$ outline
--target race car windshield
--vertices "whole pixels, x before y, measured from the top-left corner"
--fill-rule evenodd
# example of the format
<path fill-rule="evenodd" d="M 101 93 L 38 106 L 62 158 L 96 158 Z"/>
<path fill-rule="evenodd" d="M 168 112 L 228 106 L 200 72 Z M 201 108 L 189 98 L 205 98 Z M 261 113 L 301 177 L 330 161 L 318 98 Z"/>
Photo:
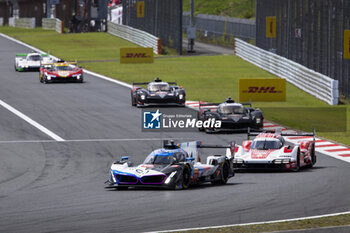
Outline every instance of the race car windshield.
<path fill-rule="evenodd" d="M 236 105 L 220 105 L 219 108 L 219 112 L 221 112 L 223 114 L 243 114 L 244 112 L 244 108 L 242 106 Z"/>
<path fill-rule="evenodd" d="M 164 91 L 169 91 L 169 89 L 170 89 L 168 84 L 149 84 L 149 88 L 148 86 L 149 91 L 153 92 Z"/>
<path fill-rule="evenodd" d="M 32 55 L 28 57 L 28 60 L 31 61 L 41 61 L 42 59 L 43 58 L 39 55 Z"/>
<path fill-rule="evenodd" d="M 69 71 L 73 70 L 73 68 L 69 66 L 55 66 L 55 70 L 60 71 Z"/>
<path fill-rule="evenodd" d="M 170 164 L 177 160 L 176 159 L 173 155 L 155 154 L 152 153 L 145 159 L 144 164 Z"/>
<path fill-rule="evenodd" d="M 283 145 L 281 141 L 269 141 L 265 140 L 263 141 L 253 141 L 252 146 L 251 144 L 251 149 L 263 150 L 276 149 L 280 149 Z"/>

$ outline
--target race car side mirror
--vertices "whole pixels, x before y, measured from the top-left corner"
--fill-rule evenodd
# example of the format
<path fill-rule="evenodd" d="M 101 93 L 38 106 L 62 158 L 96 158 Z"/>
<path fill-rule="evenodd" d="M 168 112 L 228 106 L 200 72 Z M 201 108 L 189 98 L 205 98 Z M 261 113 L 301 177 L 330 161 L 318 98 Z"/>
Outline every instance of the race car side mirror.
<path fill-rule="evenodd" d="M 196 158 L 186 158 L 187 161 L 193 162 L 195 159 Z"/>

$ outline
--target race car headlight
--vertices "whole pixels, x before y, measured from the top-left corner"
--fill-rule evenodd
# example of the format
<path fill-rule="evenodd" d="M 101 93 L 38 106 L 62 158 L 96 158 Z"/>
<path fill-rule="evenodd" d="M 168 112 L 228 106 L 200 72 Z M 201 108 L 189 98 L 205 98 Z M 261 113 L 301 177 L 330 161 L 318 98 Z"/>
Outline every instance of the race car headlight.
<path fill-rule="evenodd" d="M 256 118 L 256 123 L 259 124 L 261 123 L 261 118 Z"/>
<path fill-rule="evenodd" d="M 168 184 L 175 175 L 177 172 L 178 171 L 175 171 L 171 173 L 167 178 L 164 183 L 167 184 Z"/>
<path fill-rule="evenodd" d="M 47 80 L 51 80 L 51 76 L 47 76 Z"/>
<path fill-rule="evenodd" d="M 290 163 L 290 159 L 283 159 L 283 163 L 286 164 Z"/>
<path fill-rule="evenodd" d="M 179 97 L 179 99 L 183 99 L 183 94 L 180 94 Z"/>
<path fill-rule="evenodd" d="M 238 159 L 234 159 L 233 162 L 234 163 L 243 163 L 243 159 L 237 158 Z"/>
<path fill-rule="evenodd" d="M 145 100 L 145 95 L 141 95 L 141 99 L 144 100 Z"/>
<path fill-rule="evenodd" d="M 277 159 L 273 161 L 273 163 L 278 164 L 282 164 L 283 159 L 282 161 L 282 159 Z"/>

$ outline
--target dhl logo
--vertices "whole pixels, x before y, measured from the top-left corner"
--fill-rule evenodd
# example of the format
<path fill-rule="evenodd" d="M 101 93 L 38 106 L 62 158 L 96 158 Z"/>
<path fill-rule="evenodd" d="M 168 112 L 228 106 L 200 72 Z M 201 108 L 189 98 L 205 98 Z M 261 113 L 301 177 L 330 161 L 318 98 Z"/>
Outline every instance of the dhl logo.
<path fill-rule="evenodd" d="M 152 56 L 147 56 L 146 53 L 128 53 L 124 56 L 122 57 L 125 58 L 148 58 Z"/>
<path fill-rule="evenodd" d="M 263 87 L 265 86 L 260 87 L 252 86 L 247 88 L 249 89 L 247 90 L 243 90 L 243 93 L 281 93 L 283 92 L 275 89 L 277 88 L 273 86 L 269 86 Z"/>

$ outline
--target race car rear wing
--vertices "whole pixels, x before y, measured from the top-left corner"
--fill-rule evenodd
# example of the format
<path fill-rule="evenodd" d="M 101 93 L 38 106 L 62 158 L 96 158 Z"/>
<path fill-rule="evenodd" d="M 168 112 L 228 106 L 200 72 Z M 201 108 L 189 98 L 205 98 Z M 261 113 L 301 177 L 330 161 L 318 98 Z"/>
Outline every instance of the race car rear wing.
<path fill-rule="evenodd" d="M 297 133 L 283 133 L 281 129 L 273 130 L 265 130 L 257 132 L 252 132 L 251 133 L 250 128 L 248 128 L 248 131 L 247 136 L 249 141 L 251 135 L 252 136 L 256 136 L 260 134 L 261 133 L 274 133 L 280 135 L 284 137 L 294 137 L 292 136 L 301 137 L 313 137 L 313 141 L 315 142 L 315 138 L 316 132 L 315 128 L 314 128 L 312 133 L 308 132 Z"/>
<path fill-rule="evenodd" d="M 147 85 L 151 82 L 132 82 L 133 87 L 135 85 Z M 170 85 L 177 85 L 177 82 L 165 82 L 168 83 Z"/>
<path fill-rule="evenodd" d="M 178 148 L 179 147 L 186 151 L 190 157 L 190 159 L 193 158 L 192 160 L 193 160 L 196 162 L 200 162 L 199 152 L 198 149 L 201 148 L 220 148 L 227 149 L 226 152 L 226 156 L 231 159 L 232 158 L 234 157 L 235 146 L 236 146 L 235 142 L 233 141 L 228 145 L 216 145 L 202 144 L 202 142 L 200 141 L 193 141 L 189 142 L 186 142 L 178 144 Z M 165 140 L 164 143 L 168 145 L 169 145 L 167 140 Z"/>

